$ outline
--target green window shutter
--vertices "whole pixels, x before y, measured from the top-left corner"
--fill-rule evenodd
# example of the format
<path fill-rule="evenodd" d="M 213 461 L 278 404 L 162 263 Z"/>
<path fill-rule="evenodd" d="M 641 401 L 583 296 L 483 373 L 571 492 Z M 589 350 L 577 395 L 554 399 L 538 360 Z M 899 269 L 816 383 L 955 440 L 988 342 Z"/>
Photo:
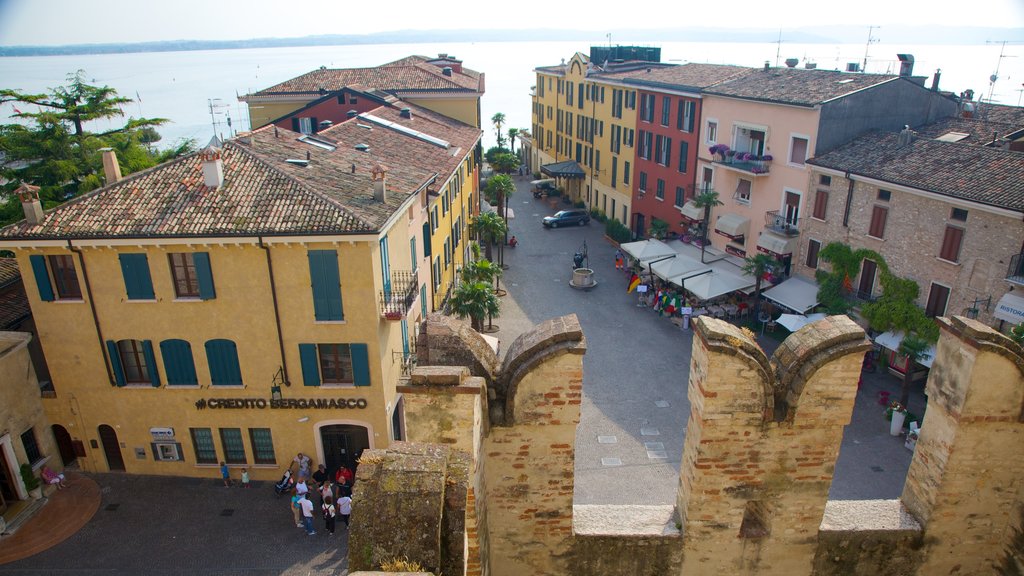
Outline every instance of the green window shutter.
<path fill-rule="evenodd" d="M 207 300 L 214 299 L 216 296 L 209 256 L 206 252 L 193 253 L 193 260 L 197 278 L 199 285 L 199 292 L 201 300 Z"/>
<path fill-rule="evenodd" d="M 411 267 L 411 270 L 414 271 L 418 269 L 417 262 L 416 238 L 417 237 L 413 236 L 410 240 Z"/>
<path fill-rule="evenodd" d="M 167 378 L 169 386 L 176 385 L 197 385 L 198 382 L 190 343 L 184 340 L 176 339 L 161 341 L 160 347 L 163 358 L 165 374 Z"/>
<path fill-rule="evenodd" d="M 126 379 L 116 341 L 108 340 L 106 343 L 107 348 L 112 370 L 115 376 L 116 386 L 120 387 L 124 387 L 126 383 Z"/>
<path fill-rule="evenodd" d="M 300 360 L 304 383 L 305 386 L 320 386 L 319 362 L 316 344 L 299 344 Z"/>
<path fill-rule="evenodd" d="M 426 319 L 427 315 L 427 299 L 426 286 L 424 283 L 420 288 L 421 310 L 421 319 Z"/>
<path fill-rule="evenodd" d="M 32 255 L 29 257 L 41 300 L 44 301 L 54 301 L 54 292 L 50 280 L 46 263 L 45 257 L 41 255 Z"/>
<path fill-rule="evenodd" d="M 385 235 L 379 242 L 381 262 L 382 278 L 383 287 L 386 299 L 390 299 L 391 293 L 390 260 L 389 253 L 388 239 Z"/>
<path fill-rule="evenodd" d="M 315 319 L 319 321 L 339 321 L 344 319 L 337 254 L 336 250 L 310 250 L 308 254 L 314 306 Z"/>
<path fill-rule="evenodd" d="M 156 364 L 155 357 L 151 340 L 143 340 L 143 351 L 151 384 L 154 387 L 159 387 L 161 383 L 158 369 Z"/>
<path fill-rule="evenodd" d="M 119 257 L 128 298 L 134 300 L 151 300 L 155 298 L 146 254 L 132 253 L 134 254 L 120 254 Z"/>
<path fill-rule="evenodd" d="M 430 226 L 429 222 L 424 222 L 423 227 L 422 235 L 423 239 L 423 244 L 424 256 L 428 257 L 432 256 L 432 246 L 430 232 Z"/>
<path fill-rule="evenodd" d="M 370 376 L 368 352 L 368 345 L 361 343 L 350 344 L 350 348 L 355 386 L 367 386 L 371 385 Z"/>
<path fill-rule="evenodd" d="M 243 385 L 239 364 L 236 345 L 233 341 L 224 339 L 214 339 L 206 342 L 205 346 L 211 377 L 211 382 L 214 386 L 237 385 Z"/>

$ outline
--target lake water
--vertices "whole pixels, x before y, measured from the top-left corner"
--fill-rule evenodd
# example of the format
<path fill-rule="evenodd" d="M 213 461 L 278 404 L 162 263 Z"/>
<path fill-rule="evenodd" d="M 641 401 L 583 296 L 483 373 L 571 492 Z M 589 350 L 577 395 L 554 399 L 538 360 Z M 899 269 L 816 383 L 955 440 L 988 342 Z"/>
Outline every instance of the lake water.
<path fill-rule="evenodd" d="M 234 130 L 248 129 L 247 109 L 235 96 L 259 90 L 323 66 L 334 68 L 375 66 L 413 54 L 432 55 L 447 53 L 463 60 L 466 67 L 486 73 L 486 92 L 482 101 L 482 115 L 486 120 L 499 111 L 506 115 L 508 127 L 530 127 L 530 91 L 535 79 L 533 67 L 557 64 L 578 51 L 589 52 L 589 42 L 483 42 L 465 43 L 394 44 L 38 57 L 0 58 L 0 87 L 39 92 L 62 84 L 68 74 L 82 68 L 88 79 L 115 88 L 121 95 L 140 100 L 124 107 L 125 115 L 168 118 L 171 122 L 159 129 L 166 143 L 189 137 L 203 144 L 215 133 L 208 101 L 218 98 L 225 106 L 217 110 L 218 134 L 227 135 L 226 119 L 230 116 Z M 867 72 L 898 72 L 897 52 L 915 55 L 915 75 L 930 76 L 939 68 L 943 69 L 939 88 L 959 92 L 969 88 L 987 99 L 990 91 L 989 77 L 999 64 L 999 78 L 991 98 L 999 103 L 1019 105 L 1024 77 L 1024 46 L 1006 46 L 1004 59 L 1000 59 L 1000 45 L 943 46 L 937 45 L 872 44 Z M 865 45 L 789 44 L 778 44 L 665 42 L 652 45 L 661 46 L 663 62 L 700 62 L 762 66 L 766 60 L 775 65 L 778 53 L 780 66 L 788 56 L 816 62 L 820 69 L 845 69 L 847 62 L 864 62 Z M 9 103 L 0 107 L 0 121 L 7 123 L 14 108 Z M 494 132 L 486 125 L 485 146 L 494 145 Z M 623 45 L 648 43 L 615 39 Z M 97 123 L 96 130 L 116 124 Z"/>

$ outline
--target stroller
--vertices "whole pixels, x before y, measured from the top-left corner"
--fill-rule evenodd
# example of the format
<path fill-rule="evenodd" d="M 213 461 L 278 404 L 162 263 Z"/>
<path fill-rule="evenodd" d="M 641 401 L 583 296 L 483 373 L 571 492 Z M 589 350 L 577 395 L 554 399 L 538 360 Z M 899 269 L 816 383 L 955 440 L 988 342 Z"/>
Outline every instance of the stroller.
<path fill-rule="evenodd" d="M 274 485 L 275 493 L 279 496 L 291 491 L 296 486 L 290 469 L 287 469 L 280 481 Z"/>

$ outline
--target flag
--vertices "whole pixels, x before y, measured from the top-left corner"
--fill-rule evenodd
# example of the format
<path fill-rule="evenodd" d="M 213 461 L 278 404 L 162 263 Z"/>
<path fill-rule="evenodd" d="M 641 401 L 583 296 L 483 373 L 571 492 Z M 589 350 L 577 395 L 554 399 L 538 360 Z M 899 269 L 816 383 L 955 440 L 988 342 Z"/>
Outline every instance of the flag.
<path fill-rule="evenodd" d="M 12 103 L 12 107 L 15 113 L 19 114 L 23 114 L 22 113 L 20 110 L 13 106 L 13 104 Z"/>
<path fill-rule="evenodd" d="M 627 293 L 634 291 L 640 283 L 640 279 L 638 275 L 633 274 L 630 281 Z"/>

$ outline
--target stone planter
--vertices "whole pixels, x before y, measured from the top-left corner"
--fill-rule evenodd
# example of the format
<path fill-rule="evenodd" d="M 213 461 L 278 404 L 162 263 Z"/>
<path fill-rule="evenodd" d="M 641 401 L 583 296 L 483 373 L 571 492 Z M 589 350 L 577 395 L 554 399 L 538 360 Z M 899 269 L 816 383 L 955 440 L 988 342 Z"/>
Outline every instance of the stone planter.
<path fill-rule="evenodd" d="M 893 411 L 890 426 L 890 435 L 895 436 L 899 436 L 903 428 L 906 416 L 906 412 L 898 411 Z"/>
<path fill-rule="evenodd" d="M 43 495 L 42 486 L 37 486 L 36 488 L 29 490 L 29 494 L 32 499 L 37 500 L 42 499 Z"/>

